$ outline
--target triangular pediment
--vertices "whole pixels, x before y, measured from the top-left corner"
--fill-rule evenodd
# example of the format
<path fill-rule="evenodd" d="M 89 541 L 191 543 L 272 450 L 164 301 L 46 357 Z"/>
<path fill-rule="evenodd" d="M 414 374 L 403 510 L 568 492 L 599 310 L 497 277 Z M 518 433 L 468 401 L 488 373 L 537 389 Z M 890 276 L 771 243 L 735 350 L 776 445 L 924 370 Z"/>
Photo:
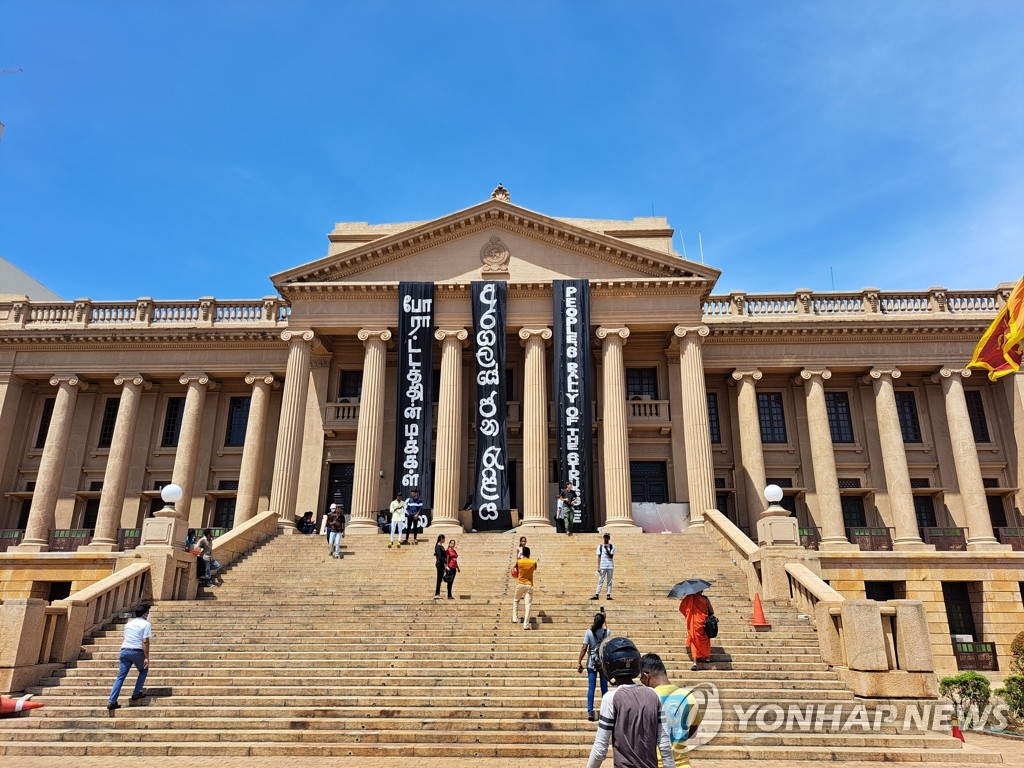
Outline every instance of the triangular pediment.
<path fill-rule="evenodd" d="M 548 217 L 504 201 L 492 200 L 432 221 L 392 227 L 380 233 L 367 226 L 360 243 L 343 251 L 272 276 L 273 283 L 283 292 L 301 285 L 333 283 L 354 284 L 392 284 L 405 280 L 460 284 L 483 279 L 507 280 L 510 284 L 536 284 L 558 279 L 582 279 L 621 282 L 661 280 L 704 284 L 709 291 L 720 274 L 718 270 L 680 258 L 676 253 L 655 250 L 624 239 L 632 235 L 641 240 L 642 231 L 623 232 L 621 237 L 592 230 L 573 222 Z"/>

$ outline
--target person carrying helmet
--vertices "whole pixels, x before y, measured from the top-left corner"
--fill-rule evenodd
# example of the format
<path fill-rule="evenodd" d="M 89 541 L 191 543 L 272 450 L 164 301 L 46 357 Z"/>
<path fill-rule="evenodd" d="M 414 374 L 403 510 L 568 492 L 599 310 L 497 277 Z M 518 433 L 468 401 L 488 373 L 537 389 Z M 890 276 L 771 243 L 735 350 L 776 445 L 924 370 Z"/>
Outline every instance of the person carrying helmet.
<path fill-rule="evenodd" d="M 607 756 L 609 743 L 614 742 L 615 768 L 659 768 L 658 756 L 660 752 L 662 768 L 675 768 L 676 764 L 673 755 L 661 699 L 653 689 L 634 683 L 640 672 L 640 654 L 633 642 L 623 637 L 614 637 L 601 644 L 599 651 L 599 662 L 606 677 L 613 687 L 602 697 L 598 721 L 598 729 L 588 762 L 588 768 L 598 768 Z"/>

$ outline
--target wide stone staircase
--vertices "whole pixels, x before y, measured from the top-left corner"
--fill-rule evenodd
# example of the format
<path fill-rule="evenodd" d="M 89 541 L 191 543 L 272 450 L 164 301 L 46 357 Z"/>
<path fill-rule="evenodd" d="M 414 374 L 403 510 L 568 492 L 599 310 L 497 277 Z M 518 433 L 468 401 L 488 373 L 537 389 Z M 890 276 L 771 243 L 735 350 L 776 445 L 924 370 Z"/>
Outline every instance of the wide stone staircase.
<path fill-rule="evenodd" d="M 111 626 L 87 642 L 78 661 L 32 690 L 46 706 L 27 717 L 0 721 L 0 755 L 332 756 L 586 758 L 597 726 L 586 718 L 586 676 L 575 671 L 582 638 L 598 605 L 605 605 L 612 634 L 630 636 L 641 650 L 660 653 L 675 684 L 701 686 L 718 732 L 692 759 L 814 760 L 991 763 L 999 756 L 973 754 L 943 732 L 903 730 L 902 719 L 866 729 L 862 720 L 875 723 L 878 703 L 868 703 L 864 718 L 850 720 L 863 706 L 820 659 L 815 631 L 790 608 L 766 607 L 771 632 L 754 631 L 744 576 L 707 533 L 691 532 L 683 535 L 617 535 L 614 601 L 592 601 L 598 535 L 531 535 L 533 554 L 539 557 L 531 632 L 511 622 L 511 567 L 518 534 L 475 534 L 458 537 L 462 571 L 454 585 L 455 600 L 434 601 L 433 539 L 389 550 L 384 537 L 347 538 L 342 560 L 330 559 L 323 536 L 275 537 L 226 572 L 223 586 L 203 591 L 196 601 L 158 603 L 152 611 L 154 634 L 147 700 L 128 702 L 135 671 L 130 674 L 117 712 L 105 710 L 121 639 L 121 626 Z M 677 601 L 665 597 L 673 583 L 695 575 L 712 581 L 711 597 L 721 625 L 710 670 L 692 672 L 682 644 L 685 632 Z M 792 711 L 824 717 L 823 725 L 777 728 L 778 714 Z"/>

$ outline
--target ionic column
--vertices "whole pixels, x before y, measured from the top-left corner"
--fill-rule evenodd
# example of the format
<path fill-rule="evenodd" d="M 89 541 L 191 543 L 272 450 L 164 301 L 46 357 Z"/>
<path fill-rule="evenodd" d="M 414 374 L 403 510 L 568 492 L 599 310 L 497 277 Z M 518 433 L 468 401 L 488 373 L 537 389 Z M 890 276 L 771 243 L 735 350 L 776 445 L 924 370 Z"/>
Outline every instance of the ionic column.
<path fill-rule="evenodd" d="M 234 527 L 256 516 L 260 493 L 260 484 L 267 430 L 267 416 L 269 409 L 270 391 L 280 386 L 272 373 L 249 373 L 244 381 L 252 387 L 250 404 L 239 477 L 239 485 L 236 501 Z"/>
<path fill-rule="evenodd" d="M 742 470 L 741 474 L 744 484 L 748 526 L 753 527 L 760 518 L 765 508 L 762 496 L 766 483 L 765 469 L 756 388 L 756 383 L 764 376 L 760 370 L 755 369 L 747 371 L 734 370 L 731 376 L 737 383 L 737 411 L 740 436 L 740 447 Z"/>
<path fill-rule="evenodd" d="M 901 371 L 896 368 L 886 369 L 872 368 L 863 381 L 872 383 L 875 396 L 875 404 L 887 491 L 895 534 L 893 545 L 895 549 L 923 549 L 930 548 L 921 539 L 917 523 L 904 445 L 894 393 L 893 381 L 901 376 Z"/>
<path fill-rule="evenodd" d="M 281 337 L 289 346 L 271 491 L 270 508 L 279 514 L 279 530 L 293 530 L 305 418 L 305 411 L 309 383 L 311 350 L 314 334 L 312 330 L 298 331 L 287 330 L 282 332 Z"/>
<path fill-rule="evenodd" d="M 468 339 L 468 332 L 464 329 L 436 329 L 434 336 L 441 344 L 441 367 L 437 427 L 436 454 L 433 507 L 430 530 L 437 529 L 437 533 L 461 533 L 463 529 L 458 518 L 458 490 L 459 486 L 463 404 L 462 399 L 462 351 Z"/>
<path fill-rule="evenodd" d="M 48 550 L 50 533 L 54 527 L 56 506 L 63 474 L 68 442 L 71 432 L 78 393 L 88 387 L 88 383 L 75 374 L 56 374 L 50 380 L 50 386 L 59 386 L 45 442 L 32 499 L 25 538 L 14 550 L 24 552 L 43 552 Z"/>
<path fill-rule="evenodd" d="M 545 372 L 545 352 L 547 343 L 552 337 L 552 332 L 549 328 L 537 329 L 522 328 L 518 333 L 525 350 L 525 376 L 523 400 L 524 512 L 521 527 L 551 529 L 552 524 L 549 518 L 547 500 L 548 453 L 547 394 Z"/>
<path fill-rule="evenodd" d="M 822 531 L 820 550 L 856 550 L 857 546 L 850 543 L 846 536 L 833 448 L 825 398 L 824 382 L 831 378 L 831 372 L 827 369 L 815 370 L 805 369 L 800 372 L 798 381 L 803 383 L 805 391 L 815 494 Z"/>
<path fill-rule="evenodd" d="M 202 425 L 207 391 L 216 387 L 207 373 L 186 373 L 179 378 L 180 383 L 187 386 L 186 396 L 181 428 L 172 473 L 172 482 L 182 488 L 182 499 L 176 506 L 176 517 L 189 522 L 200 442 L 202 438 Z"/>
<path fill-rule="evenodd" d="M 941 384 L 959 489 L 965 512 L 968 531 L 968 550 L 1003 548 L 995 537 L 988 509 L 986 496 L 971 423 L 963 388 L 962 378 L 971 377 L 971 369 L 942 367 L 932 378 L 933 382 Z"/>
<path fill-rule="evenodd" d="M 383 433 L 385 394 L 386 351 L 392 332 L 386 329 L 363 329 L 358 332 L 358 337 L 365 345 L 362 386 L 356 443 L 351 520 L 347 531 L 353 533 L 377 533 L 376 512 Z"/>
<path fill-rule="evenodd" d="M 701 325 L 695 327 L 675 326 L 674 335 L 680 339 L 679 357 L 682 388 L 682 414 L 691 527 L 703 526 L 704 510 L 715 507 L 714 480 L 707 395 L 702 356 L 702 342 L 709 334 L 708 326 Z"/>
<path fill-rule="evenodd" d="M 82 550 L 112 552 L 118 549 L 118 531 L 124 506 L 124 497 L 134 444 L 139 407 L 143 392 L 153 386 L 140 373 L 118 375 L 114 380 L 122 389 L 104 477 L 94 539 Z"/>
<path fill-rule="evenodd" d="M 604 528 L 636 529 L 631 512 L 631 496 L 625 375 L 623 348 L 630 333 L 627 327 L 610 328 L 601 326 L 595 333 L 602 342 L 603 405 L 602 410 L 606 515 Z"/>

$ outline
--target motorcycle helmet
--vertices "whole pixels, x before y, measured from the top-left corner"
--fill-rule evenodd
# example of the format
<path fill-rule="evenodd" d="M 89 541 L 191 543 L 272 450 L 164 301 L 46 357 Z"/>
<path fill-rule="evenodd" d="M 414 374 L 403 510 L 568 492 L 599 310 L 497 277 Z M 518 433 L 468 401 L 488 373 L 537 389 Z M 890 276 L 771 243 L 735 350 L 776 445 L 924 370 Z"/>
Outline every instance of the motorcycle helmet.
<path fill-rule="evenodd" d="M 613 637 L 603 642 L 599 649 L 599 661 L 604 676 L 614 685 L 630 682 L 639 676 L 641 655 L 632 641 L 624 637 Z"/>

